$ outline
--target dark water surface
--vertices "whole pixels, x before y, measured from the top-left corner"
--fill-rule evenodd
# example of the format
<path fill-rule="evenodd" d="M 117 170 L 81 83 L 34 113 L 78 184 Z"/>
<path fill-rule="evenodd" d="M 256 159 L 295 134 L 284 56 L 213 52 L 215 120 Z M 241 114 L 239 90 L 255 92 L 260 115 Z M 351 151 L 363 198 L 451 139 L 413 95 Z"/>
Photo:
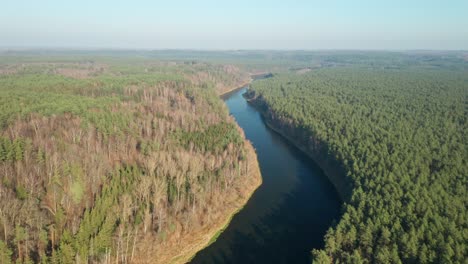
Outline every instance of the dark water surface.
<path fill-rule="evenodd" d="M 244 88 L 228 95 L 225 101 L 231 113 L 245 132 L 247 139 L 251 141 L 257 153 L 263 179 L 263 183 L 257 190 L 242 210 L 234 217 L 229 225 L 214 243 L 197 254 L 190 263 L 310 263 L 310 249 L 323 247 L 323 236 L 332 223 L 339 216 L 340 200 L 333 186 L 317 165 L 308 157 L 289 143 L 282 137 L 267 127 L 258 111 L 246 102 L 242 95 L 247 90 Z"/>

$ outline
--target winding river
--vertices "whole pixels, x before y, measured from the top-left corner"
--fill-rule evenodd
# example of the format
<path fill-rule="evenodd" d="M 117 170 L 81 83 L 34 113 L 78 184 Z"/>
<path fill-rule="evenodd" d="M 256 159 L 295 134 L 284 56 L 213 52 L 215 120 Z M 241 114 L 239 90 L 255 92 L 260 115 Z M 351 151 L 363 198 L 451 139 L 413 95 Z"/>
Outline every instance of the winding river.
<path fill-rule="evenodd" d="M 213 244 L 201 251 L 192 259 L 191 263 L 292 263 L 311 263 L 311 249 L 323 247 L 323 237 L 326 231 L 338 217 L 341 204 L 339 197 L 334 188 L 322 171 L 313 161 L 281 136 L 267 127 L 258 111 L 246 102 L 242 95 L 247 90 L 244 88 L 227 95 L 223 98 L 231 113 L 245 132 L 247 139 L 251 141 L 256 150 L 263 179 L 263 183 L 257 190 L 242 210 L 236 214 L 229 225 Z"/>

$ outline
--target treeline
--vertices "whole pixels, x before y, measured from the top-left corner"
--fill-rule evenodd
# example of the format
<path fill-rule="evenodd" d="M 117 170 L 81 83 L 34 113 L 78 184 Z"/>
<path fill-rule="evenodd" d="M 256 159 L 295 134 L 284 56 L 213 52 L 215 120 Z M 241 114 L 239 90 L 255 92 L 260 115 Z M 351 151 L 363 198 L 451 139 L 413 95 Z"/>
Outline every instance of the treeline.
<path fill-rule="evenodd" d="M 318 145 L 325 154 L 341 163 L 346 172 L 342 180 L 351 182 L 351 195 L 346 198 L 342 216 L 337 225 L 331 228 L 325 236 L 325 249 L 312 251 L 315 263 L 465 263 L 468 257 L 468 210 L 468 176 L 466 136 L 467 124 L 468 75 L 466 70 L 429 70 L 425 69 L 389 70 L 378 70 L 345 67 L 314 70 L 305 74 L 281 74 L 269 79 L 253 82 L 249 96 L 266 103 L 267 110 L 283 124 L 291 124 L 304 132 L 305 144 L 312 149 Z"/>
<path fill-rule="evenodd" d="M 219 221 L 232 201 L 224 197 L 239 197 L 249 179 L 247 173 L 249 169 L 243 137 L 217 95 L 219 87 L 234 86 L 245 78 L 245 73 L 232 66 L 161 62 L 144 60 L 130 63 L 120 62 L 106 64 L 94 62 L 78 63 L 48 63 L 44 62 L 13 64 L 8 67 L 11 71 L 0 76 L 0 263 L 89 263 L 166 262 L 176 255 L 187 237 Z"/>

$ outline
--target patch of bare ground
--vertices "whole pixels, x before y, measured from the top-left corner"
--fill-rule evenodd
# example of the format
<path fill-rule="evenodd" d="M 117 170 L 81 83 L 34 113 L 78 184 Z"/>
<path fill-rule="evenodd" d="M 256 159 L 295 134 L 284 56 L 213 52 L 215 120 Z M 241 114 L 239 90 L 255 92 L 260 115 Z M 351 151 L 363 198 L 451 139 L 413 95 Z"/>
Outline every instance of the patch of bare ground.
<path fill-rule="evenodd" d="M 91 66 L 93 67 L 85 68 L 72 68 L 74 67 L 67 68 L 63 67 L 55 69 L 55 73 L 63 76 L 72 78 L 81 79 L 89 78 L 95 76 L 104 72 L 105 68 L 104 66 Z"/>
<path fill-rule="evenodd" d="M 98 63 L 90 62 L 85 62 L 83 63 L 79 63 L 63 64 L 55 65 L 54 73 L 60 75 L 67 77 L 78 79 L 84 79 L 96 76 L 103 73 L 108 69 L 108 65 Z"/>
<path fill-rule="evenodd" d="M 75 63 L 65 62 L 58 63 L 54 62 L 30 62 L 18 64 L 6 64 L 0 66 L 0 75 L 16 74 L 23 73 L 37 73 L 41 74 L 45 73 L 61 75 L 67 77 L 78 79 L 82 79 L 94 77 L 107 71 L 108 67 L 107 65 L 101 63 L 97 63 L 90 61 L 85 62 L 79 62 Z"/>
<path fill-rule="evenodd" d="M 218 95 L 222 95 L 237 89 L 246 85 L 251 82 L 252 79 L 248 73 L 240 69 L 236 66 L 232 65 L 224 65 L 220 66 L 216 66 L 209 71 L 200 71 L 195 74 L 187 75 L 186 76 L 193 84 L 198 85 L 202 85 L 206 83 L 214 83 L 215 89 L 218 93 Z"/>
<path fill-rule="evenodd" d="M 19 71 L 18 70 L 16 67 L 9 65 L 2 65 L 4 66 L 0 66 L 0 75 L 8 75 L 15 74 Z"/>
<path fill-rule="evenodd" d="M 311 68 L 302 68 L 304 69 L 300 69 L 295 72 L 299 75 L 304 74 L 311 71 Z"/>

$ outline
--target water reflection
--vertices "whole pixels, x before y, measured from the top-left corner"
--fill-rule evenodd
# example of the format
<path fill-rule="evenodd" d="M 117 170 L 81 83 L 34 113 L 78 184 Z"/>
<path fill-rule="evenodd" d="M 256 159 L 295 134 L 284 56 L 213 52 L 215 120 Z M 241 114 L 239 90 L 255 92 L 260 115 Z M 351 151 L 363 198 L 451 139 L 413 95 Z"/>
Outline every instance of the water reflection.
<path fill-rule="evenodd" d="M 225 100 L 230 112 L 234 117 L 256 149 L 263 179 L 263 183 L 255 193 L 244 208 L 235 216 L 229 226 L 219 237 L 217 241 L 197 254 L 191 263 L 310 263 L 310 249 L 323 247 L 323 236 L 333 221 L 338 216 L 340 205 L 339 197 L 331 184 L 317 165 L 309 158 L 265 125 L 260 114 L 246 102 L 242 95 L 246 89 L 242 89 L 231 94 Z"/>

